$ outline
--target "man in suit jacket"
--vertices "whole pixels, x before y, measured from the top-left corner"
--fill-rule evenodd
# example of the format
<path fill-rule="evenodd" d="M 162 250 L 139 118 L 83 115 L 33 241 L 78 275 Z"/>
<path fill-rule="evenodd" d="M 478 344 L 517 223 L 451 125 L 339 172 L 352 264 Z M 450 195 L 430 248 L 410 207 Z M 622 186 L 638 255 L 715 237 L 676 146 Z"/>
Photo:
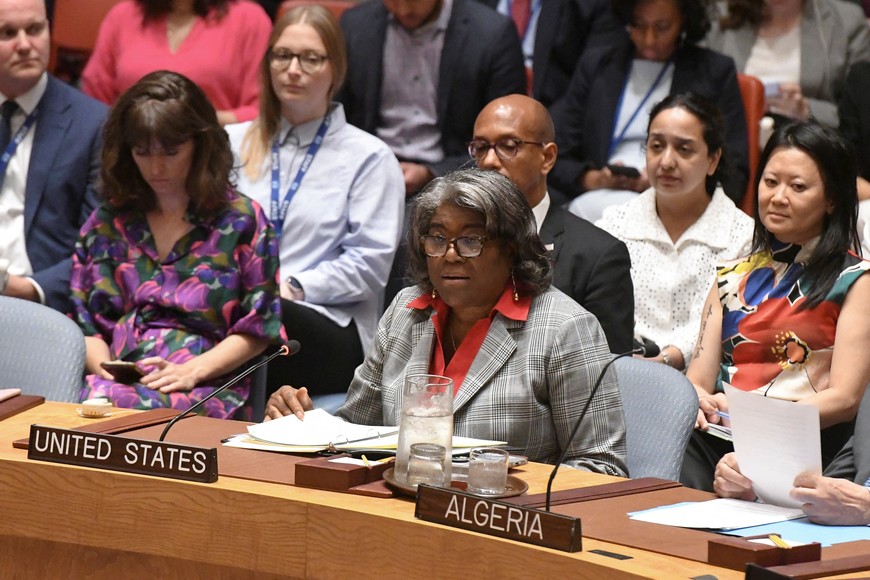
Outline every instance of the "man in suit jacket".
<path fill-rule="evenodd" d="M 870 397 L 865 393 L 858 410 L 853 436 L 831 462 L 823 474 L 801 473 L 795 480 L 791 494 L 792 498 L 802 503 L 802 508 L 813 522 L 830 525 L 870 525 Z M 736 497 L 752 501 L 756 497 L 751 488 L 752 482 L 740 473 L 734 453 L 724 456 L 717 466 L 714 487 L 717 494 L 726 497 Z"/>
<path fill-rule="evenodd" d="M 619 353 L 631 350 L 634 324 L 634 303 L 629 254 L 624 243 L 587 221 L 576 216 L 550 201 L 547 189 L 547 176 L 557 157 L 552 120 L 542 104 L 524 95 L 511 95 L 493 101 L 482 110 L 475 123 L 472 149 L 477 148 L 479 155 L 476 160 L 479 167 L 498 171 L 513 181 L 524 194 L 536 217 L 541 238 L 550 251 L 554 262 L 553 284 L 597 317 L 606 335 L 611 352 Z M 516 145 L 515 156 L 506 158 L 499 157 L 499 143 Z"/>
<path fill-rule="evenodd" d="M 832 525 L 870 525 L 870 398 L 865 393 L 857 415 L 854 435 L 825 471 L 825 476 L 814 474 L 802 474 L 795 480 L 795 487 L 791 493 L 793 498 L 803 503 L 803 508 L 812 521 Z"/>
<path fill-rule="evenodd" d="M 587 47 L 606 46 L 621 39 L 623 30 L 611 11 L 610 0 L 531 0 L 531 18 L 521 38 L 527 66 L 532 69 L 532 96 L 547 108 L 563 95 L 567 89 L 578 59 Z M 505 15 L 510 15 L 512 0 L 480 0 Z"/>
<path fill-rule="evenodd" d="M 385 0 L 365 2 L 345 12 L 341 19 L 348 55 L 348 74 L 338 98 L 344 105 L 348 122 L 382 138 L 399 157 L 405 177 L 406 192 L 411 195 L 433 178 L 467 163 L 466 148 L 477 113 L 493 98 L 526 90 L 522 53 L 515 27 L 509 19 L 473 0 Z M 438 62 L 437 70 L 424 62 L 427 57 Z M 420 41 L 427 46 L 418 48 Z"/>
<path fill-rule="evenodd" d="M 0 98 L 5 102 L 13 101 L 18 105 L 8 121 L 13 139 L 9 146 L 13 153 L 7 164 L 0 163 L 3 182 L 0 192 L 0 258 L 5 267 L 0 268 L 0 287 L 5 295 L 41 302 L 61 311 L 68 310 L 69 279 L 72 253 L 81 226 L 97 203 L 93 188 L 98 176 L 102 126 L 106 107 L 47 74 L 46 70 L 49 56 L 49 34 L 44 0 L 0 0 L 0 26 L 4 31 L 0 44 Z"/>

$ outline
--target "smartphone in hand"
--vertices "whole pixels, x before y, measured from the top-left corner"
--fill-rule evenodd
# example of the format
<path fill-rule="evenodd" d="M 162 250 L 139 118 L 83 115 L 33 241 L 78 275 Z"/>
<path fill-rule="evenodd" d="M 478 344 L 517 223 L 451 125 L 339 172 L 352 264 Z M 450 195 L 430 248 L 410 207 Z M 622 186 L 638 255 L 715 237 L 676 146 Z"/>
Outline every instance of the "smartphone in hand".
<path fill-rule="evenodd" d="M 120 361 L 115 361 L 106 361 L 101 363 L 101 367 L 112 375 L 117 382 L 124 384 L 133 384 L 146 374 L 136 366 L 134 362 Z"/>
<path fill-rule="evenodd" d="M 641 174 L 639 170 L 636 168 L 628 166 L 611 164 L 607 164 L 607 168 L 611 171 L 612 174 L 620 176 L 624 176 L 630 178 L 639 178 Z"/>

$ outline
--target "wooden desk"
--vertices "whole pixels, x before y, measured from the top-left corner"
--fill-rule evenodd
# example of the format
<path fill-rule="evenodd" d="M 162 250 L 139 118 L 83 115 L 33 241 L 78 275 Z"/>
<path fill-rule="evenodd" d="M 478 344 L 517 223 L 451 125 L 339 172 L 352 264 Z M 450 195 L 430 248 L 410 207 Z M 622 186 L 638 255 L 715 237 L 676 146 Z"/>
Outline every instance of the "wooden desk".
<path fill-rule="evenodd" d="M 687 578 L 708 574 L 720 579 L 744 577 L 742 573 L 583 537 L 583 552 L 569 554 L 415 520 L 413 500 L 379 499 L 223 477 L 208 485 L 27 460 L 25 451 L 11 448 L 11 440 L 27 437 L 31 423 L 71 428 L 91 421 L 76 416 L 75 405 L 48 403 L 0 422 L 0 577 L 38 578 L 197 577 L 240 578 L 303 577 L 322 578 L 526 578 L 532 573 L 539 578 Z M 613 481 L 614 478 L 564 469 L 555 481 L 558 490 Z M 532 463 L 517 474 L 529 483 L 531 494 L 544 491 L 551 467 Z M 620 560 L 590 552 L 596 549 L 626 555 L 632 559 Z"/>

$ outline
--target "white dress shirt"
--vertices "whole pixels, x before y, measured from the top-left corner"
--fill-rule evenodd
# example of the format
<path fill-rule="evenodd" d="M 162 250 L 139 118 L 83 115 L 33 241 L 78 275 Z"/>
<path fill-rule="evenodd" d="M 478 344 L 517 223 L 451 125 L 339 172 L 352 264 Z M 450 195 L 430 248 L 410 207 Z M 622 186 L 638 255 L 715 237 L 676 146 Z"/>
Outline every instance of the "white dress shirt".
<path fill-rule="evenodd" d="M 312 308 L 343 327 L 355 320 L 364 352 L 368 352 L 383 305 L 383 293 L 401 233 L 405 199 L 403 175 L 395 156 L 381 140 L 347 123 L 342 105 L 333 103 L 329 129 L 285 216 L 279 248 L 281 278 L 296 277 L 304 290 L 305 298 L 299 304 Z M 295 127 L 282 120 L 279 130 L 282 140 L 280 152 L 280 200 L 284 197 L 322 121 L 317 119 Z M 267 154 L 259 179 L 251 180 L 240 168 L 237 187 L 240 192 L 253 198 L 270 214 L 271 189 L 270 158 Z M 251 122 L 226 126 L 237 163 L 243 138 Z"/>

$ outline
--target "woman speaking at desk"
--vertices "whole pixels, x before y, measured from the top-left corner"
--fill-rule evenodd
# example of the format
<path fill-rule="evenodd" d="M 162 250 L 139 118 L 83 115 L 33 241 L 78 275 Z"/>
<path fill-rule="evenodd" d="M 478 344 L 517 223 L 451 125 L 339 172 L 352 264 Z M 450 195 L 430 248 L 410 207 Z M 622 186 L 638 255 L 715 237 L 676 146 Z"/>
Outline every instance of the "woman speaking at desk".
<path fill-rule="evenodd" d="M 612 369 L 605 377 L 573 442 L 566 441 L 599 373 L 611 356 L 597 319 L 550 285 L 551 265 L 537 231 L 533 215 L 521 192 L 506 178 L 493 171 L 466 170 L 433 180 L 415 199 L 408 231 L 409 271 L 417 285 L 401 290 L 381 319 L 371 352 L 356 372 L 343 407 L 337 413 L 346 420 L 361 424 L 398 425 L 401 411 L 400 398 L 404 376 L 434 372 L 454 379 L 454 434 L 506 441 L 536 461 L 552 461 L 567 447 L 567 464 L 612 475 L 626 475 L 624 419 L 616 379 Z M 307 389 L 284 386 L 269 399 L 266 412 L 271 419 L 313 408 Z"/>
<path fill-rule="evenodd" d="M 159 407 L 187 408 L 211 393 L 225 375 L 263 351 L 280 334 L 280 305 L 277 299 L 277 244 L 260 207 L 234 191 L 230 184 L 232 156 L 226 135 L 204 93 L 186 77 L 163 70 L 146 75 L 117 101 L 106 124 L 101 174 L 103 203 L 84 224 L 73 258 L 71 282 L 74 316 L 86 336 L 87 362 L 82 398 L 107 397 L 117 406 L 144 409 Z M 232 416 L 246 400 L 250 384 L 241 383 L 207 402 L 206 415 L 224 418 Z M 117 381 L 100 363 L 117 360 L 133 362 L 147 375 L 131 380 Z"/>
<path fill-rule="evenodd" d="M 865 353 L 870 340 L 870 279 L 865 274 L 870 265 L 858 256 L 856 173 L 854 154 L 844 140 L 833 131 L 813 122 L 789 125 L 775 132 L 761 157 L 753 247 L 750 257 L 721 265 L 705 306 L 700 335 L 687 376 L 697 388 L 700 404 L 698 427 L 720 422 L 720 413 L 729 410 L 720 383 L 726 382 L 743 391 L 813 405 L 819 408 L 822 436 L 823 463 L 827 463 L 848 439 L 857 409 L 870 378 L 870 360 Z M 733 447 L 697 429 L 689 443 L 681 480 L 688 486 L 711 490 L 715 465 L 717 483 L 722 470 L 733 463 L 733 455 L 719 463 L 719 459 Z"/>

